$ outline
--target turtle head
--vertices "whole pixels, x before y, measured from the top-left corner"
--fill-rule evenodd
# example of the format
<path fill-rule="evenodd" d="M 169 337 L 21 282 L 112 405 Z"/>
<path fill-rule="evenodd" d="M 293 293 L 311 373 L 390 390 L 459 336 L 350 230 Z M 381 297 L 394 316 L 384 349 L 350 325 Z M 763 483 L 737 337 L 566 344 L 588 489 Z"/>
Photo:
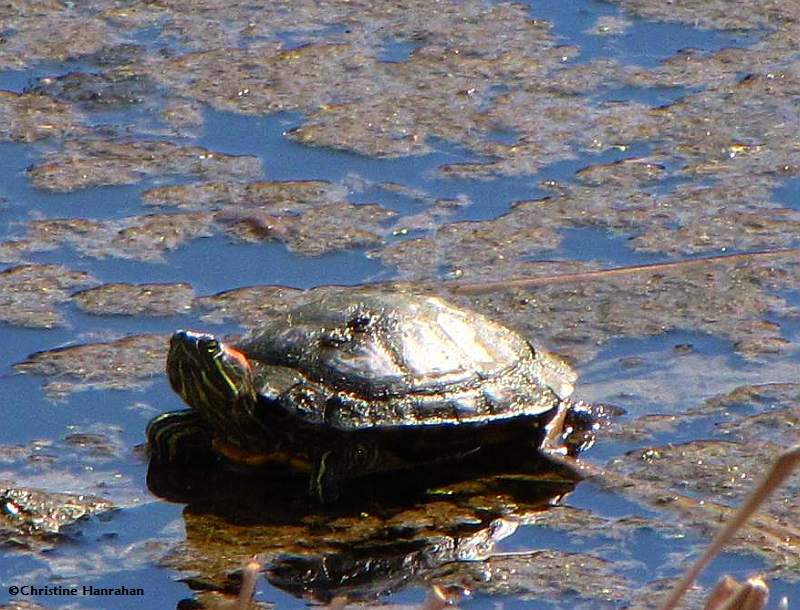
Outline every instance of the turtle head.
<path fill-rule="evenodd" d="M 214 421 L 225 421 L 237 401 L 251 399 L 255 397 L 251 364 L 243 354 L 209 334 L 181 330 L 174 333 L 171 338 L 166 367 L 167 374 L 173 390 L 181 396 L 186 403 L 203 416 Z"/>

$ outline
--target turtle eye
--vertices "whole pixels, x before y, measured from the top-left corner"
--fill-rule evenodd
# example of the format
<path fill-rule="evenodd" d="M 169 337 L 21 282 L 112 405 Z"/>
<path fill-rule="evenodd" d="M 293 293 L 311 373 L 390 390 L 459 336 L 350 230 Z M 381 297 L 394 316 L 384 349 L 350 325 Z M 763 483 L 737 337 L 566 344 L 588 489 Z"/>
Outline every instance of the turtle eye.
<path fill-rule="evenodd" d="M 200 345 L 201 349 L 209 354 L 214 355 L 219 351 L 220 347 L 219 342 L 215 339 L 208 339 L 201 342 Z"/>

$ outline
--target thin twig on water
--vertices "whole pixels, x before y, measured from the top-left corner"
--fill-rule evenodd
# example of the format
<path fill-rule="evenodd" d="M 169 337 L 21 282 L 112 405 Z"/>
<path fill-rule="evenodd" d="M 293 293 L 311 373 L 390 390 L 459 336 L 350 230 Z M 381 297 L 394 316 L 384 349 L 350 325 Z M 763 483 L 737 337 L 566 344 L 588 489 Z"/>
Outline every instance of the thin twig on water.
<path fill-rule="evenodd" d="M 784 257 L 788 255 L 800 255 L 800 248 L 785 248 L 780 249 L 721 255 L 676 261 L 619 267 L 567 274 L 542 276 L 529 278 L 523 277 L 487 282 L 454 282 L 444 283 L 443 287 L 456 294 L 481 294 L 507 290 L 533 288 L 538 286 L 605 279 L 611 277 L 629 275 L 648 272 L 668 271 L 698 267 L 717 262 L 734 262 Z"/>

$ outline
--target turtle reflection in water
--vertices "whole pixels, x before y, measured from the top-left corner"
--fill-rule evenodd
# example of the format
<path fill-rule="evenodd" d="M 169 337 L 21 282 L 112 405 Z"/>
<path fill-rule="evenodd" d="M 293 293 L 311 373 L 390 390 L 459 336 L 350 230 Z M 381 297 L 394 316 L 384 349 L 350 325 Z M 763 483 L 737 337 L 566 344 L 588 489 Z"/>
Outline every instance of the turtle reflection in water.
<path fill-rule="evenodd" d="M 147 433 L 153 459 L 161 463 L 183 462 L 194 465 L 199 456 L 214 453 L 235 465 L 253 467 L 280 464 L 292 471 L 307 473 L 312 494 L 324 502 L 336 500 L 344 483 L 381 473 L 446 469 L 457 473 L 461 464 L 517 463 L 517 467 L 541 458 L 541 453 L 566 453 L 575 447 L 563 441 L 578 423 L 593 427 L 586 413 L 568 401 L 576 375 L 562 360 L 533 347 L 515 332 L 479 314 L 453 306 L 438 298 L 399 292 L 361 290 L 323 294 L 293 309 L 231 346 L 207 334 L 179 330 L 172 337 L 166 365 L 170 384 L 192 409 L 160 415 L 150 422 Z"/>
<path fill-rule="evenodd" d="M 285 493 L 279 478 L 265 495 L 245 477 L 230 477 L 221 469 L 213 469 L 196 487 L 183 513 L 186 541 L 180 552 L 169 555 L 168 567 L 194 576 L 188 583 L 203 603 L 238 590 L 242 566 L 256 556 L 270 584 L 306 600 L 328 603 L 335 599 L 371 602 L 409 587 L 445 587 L 501 595 L 524 585 L 533 572 L 548 572 L 547 580 L 571 588 L 575 573 L 563 569 L 549 574 L 557 558 L 542 565 L 538 552 L 505 554 L 496 545 L 514 534 L 518 527 L 533 523 L 574 487 L 574 481 L 565 481 L 561 473 L 545 469 L 535 473 L 492 473 L 407 496 L 363 499 L 356 505 L 341 503 L 323 509 L 300 494 Z M 170 480 L 148 481 L 166 486 L 153 490 L 173 500 L 187 501 L 186 495 L 170 496 Z M 509 578 L 485 578 L 496 569 Z"/>

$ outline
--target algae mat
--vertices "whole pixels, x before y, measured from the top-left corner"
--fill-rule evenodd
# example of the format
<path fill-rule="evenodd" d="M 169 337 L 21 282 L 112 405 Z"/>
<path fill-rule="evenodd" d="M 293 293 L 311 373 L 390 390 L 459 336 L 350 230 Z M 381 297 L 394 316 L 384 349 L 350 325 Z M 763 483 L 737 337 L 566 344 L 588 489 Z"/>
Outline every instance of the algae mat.
<path fill-rule="evenodd" d="M 355 605 L 420 605 L 434 584 L 466 608 L 652 607 L 776 454 L 797 442 L 800 247 L 800 9 L 796 3 L 731 2 L 418 2 L 86 1 L 10 1 L 0 8 L 0 317 L 3 405 L 0 415 L 0 605 L 19 608 L 223 607 L 240 586 L 243 563 L 255 554 L 266 568 L 255 584 L 257 604 L 291 608 L 338 596 Z M 607 471 L 604 479 L 571 486 L 549 476 L 476 478 L 411 504 L 390 503 L 320 514 L 272 488 L 257 496 L 210 476 L 200 482 L 149 476 L 142 446 L 145 424 L 154 414 L 179 407 L 162 374 L 167 337 L 178 326 L 236 335 L 309 296 L 305 291 L 381 282 L 439 294 L 514 327 L 530 341 L 567 357 L 580 373 L 576 395 L 617 412 L 582 459 Z M 720 574 L 766 573 L 775 593 L 799 600 L 800 512 L 796 474 L 700 583 L 707 589 Z M 11 587 L 44 587 L 33 597 Z"/>

